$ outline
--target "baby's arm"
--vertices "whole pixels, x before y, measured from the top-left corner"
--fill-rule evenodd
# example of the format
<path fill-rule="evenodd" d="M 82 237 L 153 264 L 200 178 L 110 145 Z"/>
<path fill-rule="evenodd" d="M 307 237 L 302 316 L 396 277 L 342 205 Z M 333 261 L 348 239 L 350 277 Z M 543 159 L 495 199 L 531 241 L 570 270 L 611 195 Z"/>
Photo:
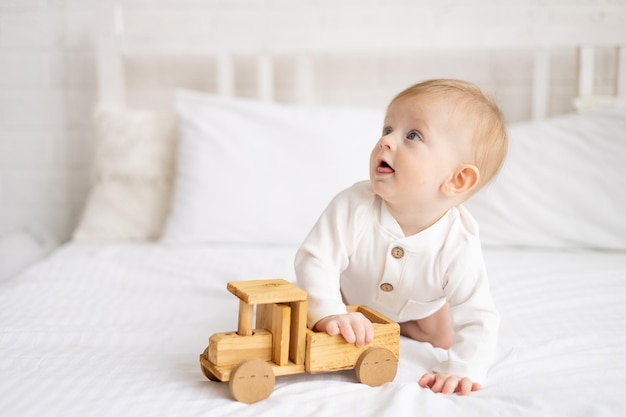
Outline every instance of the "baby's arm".
<path fill-rule="evenodd" d="M 373 324 L 361 312 L 352 312 L 350 313 L 328 316 L 320 320 L 315 324 L 314 329 L 318 331 L 323 331 L 332 336 L 341 334 L 348 343 L 355 344 L 358 348 L 368 344 L 374 339 L 374 333 Z"/>
<path fill-rule="evenodd" d="M 488 280 L 480 246 L 477 240 L 457 253 L 455 259 L 448 264 L 445 288 L 446 298 L 450 305 L 449 312 L 453 333 L 451 344 L 448 350 L 448 360 L 435 365 L 431 371 L 420 378 L 419 384 L 424 387 L 428 387 L 435 392 L 449 393 L 458 392 L 464 395 L 481 389 L 481 384 L 486 378 L 487 372 L 494 359 L 499 323 L 499 316 L 490 293 Z"/>

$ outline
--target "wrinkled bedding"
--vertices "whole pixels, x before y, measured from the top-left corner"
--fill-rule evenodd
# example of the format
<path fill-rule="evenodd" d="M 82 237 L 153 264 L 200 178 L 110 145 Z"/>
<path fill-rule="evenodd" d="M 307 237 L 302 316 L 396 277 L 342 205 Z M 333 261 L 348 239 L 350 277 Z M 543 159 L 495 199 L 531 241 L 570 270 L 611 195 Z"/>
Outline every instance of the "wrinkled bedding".
<path fill-rule="evenodd" d="M 270 399 L 248 406 L 231 399 L 227 384 L 206 380 L 197 361 L 212 333 L 237 329 L 238 302 L 225 288 L 228 281 L 280 277 L 294 281 L 292 262 L 297 247 L 274 245 L 205 244 L 201 245 L 133 244 L 67 244 L 21 274 L 0 283 L 0 409 L 4 416 L 230 416 L 288 415 L 309 416 L 405 416 L 424 415 L 467 416 L 620 416 L 626 411 L 626 333 L 626 252 L 616 251 L 515 249 L 486 249 L 485 253 L 493 294 L 502 319 L 497 357 L 483 390 L 466 397 L 435 394 L 416 385 L 417 378 L 445 351 L 402 337 L 398 375 L 393 382 L 374 388 L 356 383 L 353 371 L 314 375 L 304 374 L 278 378 Z"/>

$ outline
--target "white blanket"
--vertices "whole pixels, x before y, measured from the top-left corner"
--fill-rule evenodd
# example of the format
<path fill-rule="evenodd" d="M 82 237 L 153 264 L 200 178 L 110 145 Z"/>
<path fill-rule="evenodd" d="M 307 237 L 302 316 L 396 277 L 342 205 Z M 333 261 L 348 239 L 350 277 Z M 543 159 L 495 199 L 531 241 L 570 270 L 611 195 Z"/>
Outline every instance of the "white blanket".
<path fill-rule="evenodd" d="M 278 378 L 271 398 L 249 406 L 232 400 L 227 384 L 206 380 L 197 361 L 212 333 L 237 329 L 238 301 L 225 288 L 227 281 L 281 277 L 293 281 L 294 246 L 119 244 L 104 245 L 68 244 L 20 275 L 0 284 L 0 415 L 5 416 L 210 416 L 383 416 L 618 416 L 626 413 L 626 257 L 624 252 L 488 249 L 486 255 L 494 297 L 503 318 L 497 356 L 484 389 L 467 397 L 435 394 L 416 385 L 417 378 L 445 351 L 402 337 L 399 370 L 394 382 L 375 388 L 356 383 L 353 371 L 314 375 L 304 374 Z"/>

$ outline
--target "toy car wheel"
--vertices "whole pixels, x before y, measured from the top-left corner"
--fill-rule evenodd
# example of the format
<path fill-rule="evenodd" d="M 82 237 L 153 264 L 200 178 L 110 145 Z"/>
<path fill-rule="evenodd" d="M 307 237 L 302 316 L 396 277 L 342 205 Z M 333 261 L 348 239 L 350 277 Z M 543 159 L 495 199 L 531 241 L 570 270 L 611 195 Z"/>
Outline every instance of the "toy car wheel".
<path fill-rule="evenodd" d="M 208 361 L 208 346 L 200 357 L 200 363 L 201 369 L 203 373 L 209 380 L 214 381 L 219 381 L 219 379 L 204 365 L 203 361 Z"/>
<path fill-rule="evenodd" d="M 380 347 L 372 347 L 361 354 L 355 366 L 357 380 L 360 382 L 370 386 L 378 386 L 391 381 L 395 378 L 397 372 L 398 360 L 394 354 L 388 349 Z"/>
<path fill-rule="evenodd" d="M 236 400 L 248 404 L 254 403 L 262 400 L 268 398 L 273 390 L 275 383 L 275 376 L 271 366 L 265 361 L 258 359 L 250 359 L 241 363 L 231 372 L 229 384 L 231 393 Z"/>

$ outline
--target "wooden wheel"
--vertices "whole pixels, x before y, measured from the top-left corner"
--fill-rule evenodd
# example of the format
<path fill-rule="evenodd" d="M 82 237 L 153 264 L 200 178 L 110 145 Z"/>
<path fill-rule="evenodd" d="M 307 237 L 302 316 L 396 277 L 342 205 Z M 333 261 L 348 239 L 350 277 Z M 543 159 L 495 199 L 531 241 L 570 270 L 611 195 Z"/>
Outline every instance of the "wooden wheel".
<path fill-rule="evenodd" d="M 356 376 L 358 381 L 370 386 L 378 386 L 391 381 L 395 378 L 397 372 L 398 360 L 390 350 L 380 347 L 372 347 L 361 354 L 356 364 Z"/>
<path fill-rule="evenodd" d="M 203 373 L 209 380 L 214 381 L 221 381 L 204 365 L 203 361 L 205 360 L 208 361 L 208 346 L 200 357 L 200 363 L 201 369 Z"/>
<path fill-rule="evenodd" d="M 273 390 L 275 383 L 275 375 L 269 363 L 259 359 L 250 359 L 239 364 L 231 373 L 229 385 L 231 393 L 236 400 L 248 404 L 254 403 L 262 400 L 268 398 Z"/>

